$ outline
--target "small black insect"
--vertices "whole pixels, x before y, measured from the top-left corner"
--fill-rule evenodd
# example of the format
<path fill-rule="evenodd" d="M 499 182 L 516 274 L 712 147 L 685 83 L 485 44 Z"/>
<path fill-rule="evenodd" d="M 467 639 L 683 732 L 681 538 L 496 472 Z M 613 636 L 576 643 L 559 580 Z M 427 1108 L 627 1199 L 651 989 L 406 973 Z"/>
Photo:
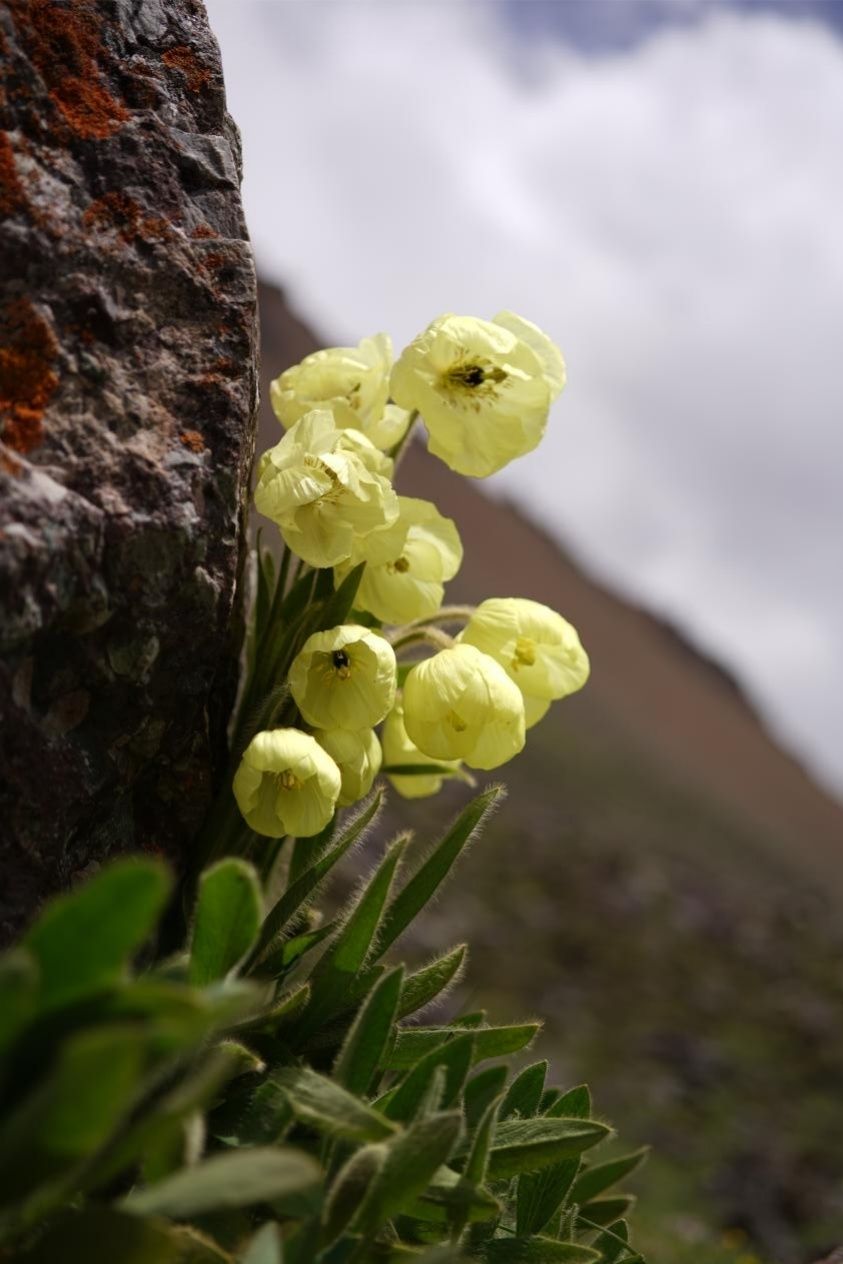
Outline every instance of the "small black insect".
<path fill-rule="evenodd" d="M 338 670 L 348 668 L 350 665 L 350 661 L 346 652 L 342 650 L 337 650 L 332 652 L 332 665 Z"/>

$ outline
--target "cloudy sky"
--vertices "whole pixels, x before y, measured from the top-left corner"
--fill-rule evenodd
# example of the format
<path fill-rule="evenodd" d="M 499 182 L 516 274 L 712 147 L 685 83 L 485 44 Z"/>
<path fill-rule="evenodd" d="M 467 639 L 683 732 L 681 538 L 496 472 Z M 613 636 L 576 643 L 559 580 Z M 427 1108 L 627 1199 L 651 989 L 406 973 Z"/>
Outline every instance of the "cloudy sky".
<path fill-rule="evenodd" d="M 443 310 L 490 316 L 507 306 L 541 324 L 565 350 L 570 377 L 541 448 L 489 481 L 493 490 L 520 499 L 601 578 L 673 618 L 699 645 L 733 667 L 780 738 L 839 793 L 843 786 L 843 5 L 815 0 L 606 0 L 208 0 L 211 22 L 221 42 L 230 103 L 244 136 L 247 213 L 262 272 L 283 282 L 296 306 L 325 335 L 339 343 L 385 328 L 401 346 Z"/>

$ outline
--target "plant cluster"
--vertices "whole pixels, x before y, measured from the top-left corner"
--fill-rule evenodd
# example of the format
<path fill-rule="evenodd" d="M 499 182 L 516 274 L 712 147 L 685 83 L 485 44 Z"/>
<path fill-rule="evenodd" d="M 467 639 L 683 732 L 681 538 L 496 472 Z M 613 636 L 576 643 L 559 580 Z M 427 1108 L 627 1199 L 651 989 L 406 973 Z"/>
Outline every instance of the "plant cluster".
<path fill-rule="evenodd" d="M 588 678 L 588 660 L 570 623 L 539 603 L 496 597 L 475 608 L 442 607 L 443 587 L 462 561 L 458 530 L 432 504 L 396 495 L 391 477 L 418 414 L 424 414 L 431 450 L 459 472 L 482 477 L 537 445 L 565 376 L 561 355 L 541 330 L 508 312 L 491 322 L 447 316 L 435 321 L 393 364 L 384 335 L 309 357 L 273 382 L 272 403 L 287 433 L 258 463 L 255 501 L 284 537 L 280 562 L 259 546 L 243 683 L 231 734 L 231 765 L 197 843 L 192 872 L 175 904 L 164 867 L 147 859 L 123 861 L 48 907 L 20 945 L 0 962 L 0 1097 L 0 1257 L 36 1264 L 54 1261 L 208 1264 L 365 1264 L 402 1259 L 634 1264 L 625 1221 L 632 1198 L 609 1191 L 641 1162 L 641 1152 L 594 1162 L 591 1154 L 611 1132 L 592 1112 L 587 1088 L 549 1088 L 544 1061 L 513 1071 L 511 1061 L 531 1044 L 539 1024 L 490 1025 L 482 1014 L 459 1014 L 443 1024 L 421 1021 L 427 1007 L 443 998 L 465 966 L 466 946 L 460 944 L 411 973 L 389 959 L 394 946 L 435 893 L 502 793 L 494 786 L 470 802 L 445 836 L 402 882 L 399 876 L 409 837 L 400 834 L 339 917 L 323 925 L 312 904 L 326 878 L 373 820 L 384 792 L 372 784 L 381 770 L 401 795 L 435 794 L 445 779 L 497 767 L 522 750 L 526 729 Z M 173 952 L 171 928 L 180 905 L 189 928 L 186 947 Z M 168 902 L 167 931 L 147 947 Z M 146 944 L 147 968 L 132 974 L 131 962 Z M 337 811 L 364 800 L 351 819 Z"/>

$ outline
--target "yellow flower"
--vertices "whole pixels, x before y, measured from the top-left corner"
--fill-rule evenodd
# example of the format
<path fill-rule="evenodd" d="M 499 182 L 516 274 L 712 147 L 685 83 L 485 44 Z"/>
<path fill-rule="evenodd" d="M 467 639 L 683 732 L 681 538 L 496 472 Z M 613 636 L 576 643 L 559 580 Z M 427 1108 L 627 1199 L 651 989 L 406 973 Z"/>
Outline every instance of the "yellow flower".
<path fill-rule="evenodd" d="M 349 558 L 356 538 L 394 522 L 398 514 L 398 500 L 388 478 L 393 464 L 356 430 L 337 430 L 331 412 L 320 409 L 305 414 L 272 449 L 266 452 L 259 461 L 255 501 L 258 510 L 277 524 L 289 549 L 314 567 L 331 567 Z"/>
<path fill-rule="evenodd" d="M 362 560 L 367 562 L 356 598 L 356 605 L 386 623 L 401 624 L 436 613 L 441 605 L 444 591 L 443 584 L 457 573 L 462 560 L 463 551 L 457 530 L 452 520 L 441 515 L 433 504 L 424 500 L 398 496 L 399 515 L 395 523 L 356 541 L 350 561 L 338 568 L 337 578 L 341 579 L 353 565 Z"/>
<path fill-rule="evenodd" d="M 276 838 L 289 834 L 300 837 L 308 837 L 321 831 L 333 816 L 341 785 L 340 772 L 335 763 L 314 738 L 296 729 L 277 729 L 258 733 L 245 751 L 233 782 L 233 791 L 240 811 L 250 828 L 261 835 Z"/>
<path fill-rule="evenodd" d="M 287 429 L 314 407 L 327 408 L 332 412 L 337 428 L 359 428 L 377 447 L 386 448 L 397 440 L 388 438 L 391 429 L 401 422 L 395 414 L 384 422 L 389 386 L 389 374 L 392 362 L 392 346 L 388 336 L 382 333 L 361 341 L 357 347 L 340 347 L 321 350 L 306 357 L 301 363 L 288 369 L 270 384 L 270 397 L 274 413 Z"/>
<path fill-rule="evenodd" d="M 343 729 L 315 730 L 314 737 L 335 762 L 340 771 L 342 782 L 338 806 L 347 806 L 357 802 L 368 793 L 380 769 L 382 761 L 381 747 L 376 735 L 372 729 L 357 731 Z"/>
<path fill-rule="evenodd" d="M 388 641 L 371 630 L 357 625 L 344 625 L 310 636 L 293 662 L 289 675 L 291 693 L 305 721 L 314 728 L 359 730 L 372 727 L 381 721 L 393 705 L 396 685 L 396 661 L 394 652 Z"/>
<path fill-rule="evenodd" d="M 437 319 L 406 348 L 392 370 L 391 391 L 395 402 L 406 408 L 419 410 L 429 431 L 429 450 L 456 472 L 482 478 L 536 447 L 544 432 L 550 406 L 565 384 L 565 366 L 560 352 L 540 329 L 512 313 L 503 311 L 491 321 L 448 314 Z"/>
<path fill-rule="evenodd" d="M 382 733 L 382 741 L 384 762 L 388 766 L 436 764 L 444 764 L 456 771 L 459 767 L 459 761 L 439 761 L 421 752 L 410 739 L 405 728 L 402 704 L 398 700 L 385 721 Z M 397 792 L 405 798 L 417 798 L 428 797 L 439 792 L 445 779 L 445 774 L 437 772 L 430 775 L 390 775 L 389 780 Z"/>
<path fill-rule="evenodd" d="M 497 662 L 471 645 L 457 644 L 414 666 L 408 675 L 403 691 L 404 721 L 409 738 L 421 751 L 436 759 L 461 759 L 470 767 L 489 770 L 505 763 L 523 748 L 525 740 L 524 704 L 520 692 Z"/>
<path fill-rule="evenodd" d="M 551 701 L 560 699 L 581 689 L 588 679 L 590 668 L 589 660 L 575 628 L 559 614 L 541 603 L 522 598 L 493 598 L 480 603 L 459 638 L 460 643 L 473 645 L 496 660 L 518 686 L 524 698 L 527 728 L 531 727 L 546 714 Z"/>

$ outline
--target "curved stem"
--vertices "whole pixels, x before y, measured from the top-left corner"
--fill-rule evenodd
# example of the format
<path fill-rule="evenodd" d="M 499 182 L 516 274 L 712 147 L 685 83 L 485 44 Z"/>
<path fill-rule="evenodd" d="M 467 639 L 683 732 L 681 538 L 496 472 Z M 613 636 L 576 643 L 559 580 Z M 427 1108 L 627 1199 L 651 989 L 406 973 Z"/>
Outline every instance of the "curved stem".
<path fill-rule="evenodd" d="M 438 649 L 451 648 L 454 644 L 454 638 L 443 632 L 433 627 L 421 627 L 398 630 L 401 635 L 391 637 L 390 641 L 395 651 L 416 644 L 431 644 Z"/>
<path fill-rule="evenodd" d="M 402 437 L 393 447 L 388 453 L 394 461 L 393 477 L 394 481 L 400 462 L 407 447 L 410 441 L 417 422 L 419 418 L 419 414 L 418 410 L 411 411 L 409 420 L 406 431 Z"/>

